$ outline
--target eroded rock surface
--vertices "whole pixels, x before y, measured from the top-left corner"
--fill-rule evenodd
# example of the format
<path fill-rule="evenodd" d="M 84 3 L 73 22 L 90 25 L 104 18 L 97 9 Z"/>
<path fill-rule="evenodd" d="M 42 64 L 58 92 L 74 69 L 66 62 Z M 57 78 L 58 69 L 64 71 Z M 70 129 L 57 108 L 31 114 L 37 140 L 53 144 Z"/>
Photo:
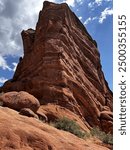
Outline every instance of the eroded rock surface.
<path fill-rule="evenodd" d="M 6 82 L 2 88 L 2 91 L 6 92 L 11 91 L 26 91 L 33 95 L 39 99 L 40 103 L 45 105 L 49 103 L 52 103 L 68 109 L 79 116 L 85 120 L 87 125 L 92 127 L 96 126 L 103 127 L 103 130 L 107 131 L 107 124 L 101 125 L 100 114 L 106 107 L 108 111 L 112 111 L 112 94 L 105 79 L 102 71 L 102 67 L 100 61 L 100 55 L 98 50 L 96 41 L 91 37 L 83 25 L 73 12 L 69 8 L 66 4 L 56 4 L 48 2 L 44 2 L 44 7 L 40 12 L 38 21 L 35 30 L 31 29 L 22 32 L 22 36 L 24 48 L 24 57 L 19 59 L 20 60 L 13 78 L 12 80 Z"/>
<path fill-rule="evenodd" d="M 47 115 L 48 121 L 49 122 L 54 122 L 58 119 L 65 117 L 66 117 L 77 122 L 81 128 L 83 130 L 87 132 L 89 132 L 89 131 L 91 128 L 87 122 L 84 120 L 86 119 L 84 119 L 79 116 L 75 114 L 71 111 L 65 108 L 58 105 L 52 104 L 46 104 L 48 105 L 44 105 L 40 106 L 40 107 L 37 112 L 38 116 L 41 114 L 42 115 L 43 113 L 46 117 Z"/>
<path fill-rule="evenodd" d="M 76 135 L 71 134 L 71 133 L 59 130 L 34 118 L 26 117 L 18 114 L 18 112 L 4 107 L 0 107 L 0 150 L 50 150 L 108 150 L 110 149 L 105 147 L 94 143 L 88 140 L 84 140 L 75 136 Z"/>

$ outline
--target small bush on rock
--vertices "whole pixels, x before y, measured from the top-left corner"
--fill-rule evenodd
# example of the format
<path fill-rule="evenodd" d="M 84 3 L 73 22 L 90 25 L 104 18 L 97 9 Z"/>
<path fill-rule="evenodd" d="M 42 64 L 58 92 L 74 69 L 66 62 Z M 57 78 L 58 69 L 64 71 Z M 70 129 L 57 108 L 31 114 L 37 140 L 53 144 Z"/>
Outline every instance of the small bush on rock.
<path fill-rule="evenodd" d="M 0 95 L 1 96 L 5 93 L 3 92 L 1 92 Z"/>
<path fill-rule="evenodd" d="M 0 106 L 3 106 L 3 103 L 0 99 Z"/>
<path fill-rule="evenodd" d="M 81 131 L 80 127 L 76 122 L 65 117 L 58 119 L 57 120 L 54 125 L 56 128 L 62 130 L 67 131 L 81 138 L 83 138 L 87 135 L 86 134 L 82 129 Z"/>
<path fill-rule="evenodd" d="M 113 143 L 113 136 L 110 134 L 109 133 L 107 134 L 99 129 L 100 128 L 96 127 L 92 129 L 90 133 L 91 135 L 96 137 L 102 141 L 103 143 L 110 144 L 112 145 Z"/>
<path fill-rule="evenodd" d="M 3 106 L 3 102 L 0 98 L 0 106 Z M 3 92 L 1 92 L 0 95 L 1 96 L 5 93 Z"/>
<path fill-rule="evenodd" d="M 113 138 L 112 135 L 108 133 L 108 134 L 105 135 L 103 139 L 103 142 L 107 144 L 111 144 L 112 146 L 113 142 Z"/>

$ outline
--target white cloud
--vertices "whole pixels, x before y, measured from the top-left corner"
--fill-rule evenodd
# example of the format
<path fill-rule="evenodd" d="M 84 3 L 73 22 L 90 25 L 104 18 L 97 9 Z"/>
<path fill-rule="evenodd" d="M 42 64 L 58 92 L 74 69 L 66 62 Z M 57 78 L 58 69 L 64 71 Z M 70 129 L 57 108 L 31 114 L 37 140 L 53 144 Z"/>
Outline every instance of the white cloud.
<path fill-rule="evenodd" d="M 19 1 L 14 2 L 14 0 L 0 0 L 0 54 L 3 56 L 11 55 L 14 56 L 21 56 L 23 52 L 22 51 L 22 41 L 21 36 L 20 34 L 23 29 L 34 28 L 36 24 L 39 12 L 42 9 L 43 5 L 43 0 L 33 0 L 29 1 L 25 0 Z M 57 0 L 51 0 L 50 1 L 54 2 Z"/>
<path fill-rule="evenodd" d="M 113 10 L 109 8 L 105 8 L 105 9 L 102 13 L 101 11 L 101 16 L 99 18 L 99 23 L 102 24 L 103 22 L 107 17 L 108 16 L 109 16 L 113 14 Z"/>
<path fill-rule="evenodd" d="M 90 16 L 89 19 L 88 17 L 84 23 L 84 25 L 86 25 L 92 21 L 97 20 L 95 19 L 99 19 L 97 17 L 93 17 L 91 18 Z"/>
<path fill-rule="evenodd" d="M 0 85 L 6 82 L 8 79 L 4 78 L 5 77 L 0 77 Z"/>
<path fill-rule="evenodd" d="M 12 71 L 15 72 L 17 65 L 17 64 L 18 63 L 14 62 L 12 63 L 13 67 Z"/>
<path fill-rule="evenodd" d="M 67 3 L 68 5 L 74 7 L 75 5 L 75 0 L 64 0 L 63 2 Z"/>
<path fill-rule="evenodd" d="M 79 5 L 83 4 L 84 0 L 76 0 L 78 4 L 81 4 Z"/>
<path fill-rule="evenodd" d="M 88 7 L 91 8 L 92 8 L 94 4 L 92 3 L 94 2 L 90 2 L 89 4 L 88 2 Z"/>
<path fill-rule="evenodd" d="M 99 7 L 101 5 L 103 0 L 95 0 L 95 5 L 96 3 Z"/>
<path fill-rule="evenodd" d="M 88 3 L 88 7 L 91 8 L 95 7 L 97 5 L 98 6 L 102 5 L 102 1 L 104 0 L 95 0 L 94 2 L 90 2 Z"/>
<path fill-rule="evenodd" d="M 84 0 L 64 0 L 63 2 L 67 3 L 69 6 L 74 7 L 75 7 L 75 5 L 76 3 L 82 5 Z"/>
<path fill-rule="evenodd" d="M 12 70 L 8 65 L 5 59 L 0 55 L 0 68 L 4 69 L 2 70 L 6 70 L 6 69 L 10 71 Z"/>
<path fill-rule="evenodd" d="M 80 19 L 78 20 L 82 20 L 82 16 L 78 17 Z"/>
<path fill-rule="evenodd" d="M 91 17 L 90 17 L 87 19 L 86 20 L 84 23 L 84 25 L 86 25 L 91 21 Z"/>
<path fill-rule="evenodd" d="M 16 61 L 15 63 L 14 61 L 12 64 L 13 67 L 10 67 L 7 63 L 6 59 L 0 55 L 0 69 L 11 71 L 15 72 L 17 65 Z"/>
<path fill-rule="evenodd" d="M 111 2 L 113 0 L 94 0 L 93 2 L 89 2 L 88 5 L 89 8 L 92 8 L 96 6 L 101 6 L 103 2 Z"/>
<path fill-rule="evenodd" d="M 2 1 L 0 1 L 0 12 L 3 11 L 4 6 Z"/>

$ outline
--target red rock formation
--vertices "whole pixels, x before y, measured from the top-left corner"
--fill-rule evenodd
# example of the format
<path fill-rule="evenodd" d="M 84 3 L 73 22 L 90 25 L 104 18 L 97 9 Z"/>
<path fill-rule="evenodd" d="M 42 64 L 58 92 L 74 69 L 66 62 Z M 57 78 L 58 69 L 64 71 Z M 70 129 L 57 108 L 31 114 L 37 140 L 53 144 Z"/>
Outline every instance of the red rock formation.
<path fill-rule="evenodd" d="M 20 115 L 15 111 L 8 108 L 4 108 L 0 107 L 0 150 L 14 150 L 12 149 L 19 150 L 110 150 L 110 149 L 100 145 L 91 140 L 87 139 L 86 141 L 68 132 L 63 131 L 55 128 L 38 120 L 33 118 Z"/>
<path fill-rule="evenodd" d="M 48 122 L 54 122 L 58 119 L 63 118 L 64 116 L 70 119 L 71 120 L 73 120 L 77 122 L 77 123 L 80 127 L 80 128 L 86 132 L 89 132 L 91 128 L 87 122 L 84 121 L 86 120 L 81 120 L 83 119 L 79 116 L 75 114 L 71 111 L 65 108 L 58 105 L 52 104 L 46 104 L 48 105 L 44 105 L 40 106 L 40 107 L 37 112 L 38 116 L 39 116 L 43 114 L 43 115 L 47 116 L 48 120 L 47 118 Z"/>
<path fill-rule="evenodd" d="M 66 108 L 78 115 L 84 120 L 91 126 L 97 126 L 102 127 L 101 124 L 100 112 L 104 111 L 104 107 L 112 111 L 112 94 L 105 79 L 102 71 L 102 67 L 100 61 L 100 56 L 99 52 L 97 48 L 97 44 L 92 38 L 87 31 L 83 25 L 73 12 L 72 12 L 66 4 L 56 4 L 48 2 L 44 2 L 44 6 L 42 10 L 39 14 L 38 22 L 36 26 L 36 30 L 29 29 L 22 32 L 22 36 L 24 48 L 24 57 L 19 59 L 20 61 L 17 67 L 16 71 L 12 80 L 5 83 L 2 89 L 5 92 L 14 90 L 19 91 L 23 90 L 28 92 L 32 94 L 37 98 L 38 98 L 41 104 L 54 103 L 61 106 Z M 105 127 L 103 125 L 103 130 Z"/>

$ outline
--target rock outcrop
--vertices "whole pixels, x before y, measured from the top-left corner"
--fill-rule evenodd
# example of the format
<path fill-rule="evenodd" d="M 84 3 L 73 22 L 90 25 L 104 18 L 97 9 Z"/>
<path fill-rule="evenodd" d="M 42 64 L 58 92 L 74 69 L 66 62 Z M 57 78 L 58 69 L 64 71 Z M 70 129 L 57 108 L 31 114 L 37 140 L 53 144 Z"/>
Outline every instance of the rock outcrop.
<path fill-rule="evenodd" d="M 84 122 L 90 126 L 98 126 L 106 131 L 107 123 L 102 123 L 102 118 L 99 117 L 101 113 L 106 107 L 111 113 L 112 109 L 112 93 L 108 86 L 103 74 L 101 65 L 100 60 L 100 55 L 98 50 L 96 41 L 91 37 L 83 25 L 73 12 L 69 8 L 66 4 L 56 4 L 45 1 L 42 9 L 39 14 L 39 18 L 35 30 L 31 29 L 22 32 L 22 36 L 24 49 L 24 57 L 20 59 L 16 71 L 12 80 L 6 82 L 2 88 L 2 91 L 6 92 L 11 91 L 26 91 L 35 96 L 39 100 L 41 105 L 45 105 L 49 103 L 55 104 L 65 108 L 80 116 Z M 108 119 L 107 122 L 112 121 Z"/>
<path fill-rule="evenodd" d="M 20 115 L 15 111 L 11 109 L 3 107 L 0 107 L 0 150 L 50 150 L 108 150 L 110 149 L 100 145 L 99 145 L 93 142 L 88 139 L 86 141 L 82 139 L 77 137 L 71 133 L 59 130 L 49 125 L 42 122 L 37 119 Z"/>
<path fill-rule="evenodd" d="M 48 122 L 54 122 L 58 119 L 65 117 L 70 118 L 68 119 L 72 120 L 76 121 L 78 125 L 79 125 L 81 129 L 87 132 L 89 132 L 91 128 L 87 122 L 84 121 L 86 120 L 81 120 L 83 119 L 79 116 L 75 114 L 71 111 L 67 109 L 64 107 L 58 106 L 60 105 L 50 104 L 46 104 L 48 105 L 44 105 L 40 106 L 40 107 L 37 112 L 37 113 L 40 118 L 40 114 L 42 116 L 46 115 L 44 116 L 47 116 L 48 120 L 47 118 Z M 43 114 L 45 115 L 42 115 Z"/>

